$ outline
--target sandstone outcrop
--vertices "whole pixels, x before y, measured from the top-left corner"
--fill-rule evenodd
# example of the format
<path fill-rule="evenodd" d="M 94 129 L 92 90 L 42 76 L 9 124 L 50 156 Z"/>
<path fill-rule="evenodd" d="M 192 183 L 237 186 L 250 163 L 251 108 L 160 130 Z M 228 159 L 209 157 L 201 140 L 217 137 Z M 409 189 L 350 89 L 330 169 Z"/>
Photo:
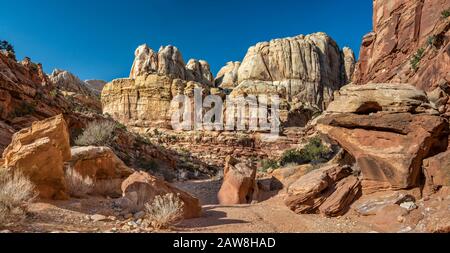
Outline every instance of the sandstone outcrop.
<path fill-rule="evenodd" d="M 141 45 L 135 52 L 136 57 L 131 71 L 129 79 L 117 79 L 105 85 L 102 95 L 103 112 L 110 115 L 115 119 L 125 124 L 130 125 L 144 127 L 148 127 L 171 128 L 171 121 L 172 113 L 171 102 L 175 96 L 184 94 L 193 97 L 193 88 L 203 88 L 205 94 L 209 94 L 211 88 L 214 84 L 214 80 L 208 63 L 202 60 L 190 60 L 186 66 L 180 52 L 177 48 L 172 46 L 162 47 L 157 53 L 146 45 Z"/>
<path fill-rule="evenodd" d="M 206 61 L 190 59 L 186 65 L 184 61 L 181 52 L 175 46 L 165 46 L 160 48 L 158 52 L 156 52 L 145 44 L 138 47 L 135 52 L 135 58 L 130 75 L 130 79 L 135 79 L 139 76 L 150 74 L 158 74 L 166 76 L 172 79 L 179 79 L 187 81 L 195 81 L 209 86 L 213 85 L 214 78 L 210 70 L 210 66 Z"/>
<path fill-rule="evenodd" d="M 373 19 L 373 31 L 363 38 L 360 54 L 354 77 L 354 83 L 365 84 L 369 82 L 388 83 L 409 83 L 425 91 L 433 91 L 441 81 L 448 83 L 450 79 L 449 71 L 450 65 L 450 17 L 444 17 L 441 13 L 450 8 L 450 0 L 402 0 L 392 1 L 376 0 L 372 2 L 374 6 Z"/>
<path fill-rule="evenodd" d="M 229 156 L 226 159 L 226 165 L 224 171 L 224 177 L 223 184 L 218 194 L 218 199 L 220 204 L 223 205 L 249 204 L 254 201 L 258 201 L 258 188 L 256 180 L 256 168 L 253 168 L 245 164 L 241 163 L 237 160 Z"/>
<path fill-rule="evenodd" d="M 187 64 L 186 67 L 187 72 L 186 80 L 191 81 L 195 81 L 204 84 L 208 86 L 213 86 L 214 84 L 214 79 L 213 75 L 210 70 L 210 66 L 206 61 L 202 60 L 200 60 L 190 59 Z"/>
<path fill-rule="evenodd" d="M 235 88 L 238 84 L 238 71 L 241 64 L 240 62 L 228 62 L 225 66 L 221 68 L 216 77 L 215 81 L 215 85 L 216 87 L 220 87 L 226 89 L 231 89 Z"/>
<path fill-rule="evenodd" d="M 183 94 L 193 97 L 193 89 L 197 87 L 205 88 L 205 92 L 209 91 L 208 86 L 196 82 L 170 78 L 169 76 L 157 74 L 152 74 L 148 75 L 141 75 L 133 79 L 118 79 L 113 81 L 105 86 L 102 93 L 103 112 L 110 115 L 115 119 L 124 124 L 145 127 L 154 127 L 171 128 L 171 119 L 172 115 L 171 102 L 176 95 Z"/>
<path fill-rule="evenodd" d="M 428 100 L 426 93 L 415 88 L 408 84 L 385 84 L 371 83 L 373 84 L 359 85 L 347 85 L 337 92 L 337 96 L 333 102 L 327 107 L 327 113 L 344 113 L 367 114 L 379 112 L 385 112 L 398 113 L 402 112 L 421 113 L 428 112 L 432 114 L 437 114 L 437 111 Z"/>
<path fill-rule="evenodd" d="M 305 175 L 289 186 L 288 191 L 288 195 L 285 200 L 286 205 L 293 211 L 298 214 L 313 213 L 321 213 L 327 216 L 337 216 L 346 212 L 353 201 L 357 198 L 360 193 L 360 180 L 352 175 L 351 177 L 352 172 L 351 168 L 347 166 L 331 165 L 326 165 L 323 167 L 312 171 Z"/>
<path fill-rule="evenodd" d="M 54 85 L 56 85 L 56 88 L 62 92 L 64 96 L 68 97 L 69 99 L 73 99 L 77 103 L 82 104 L 96 111 L 101 112 L 101 103 L 95 91 L 91 89 L 88 85 L 70 72 L 56 69 L 52 73 L 49 78 Z"/>
<path fill-rule="evenodd" d="M 346 72 L 350 73 L 353 64 L 350 63 L 350 57 L 351 53 L 349 49 L 346 50 L 346 57 L 341 51 L 335 41 L 324 33 L 317 33 L 309 35 L 301 35 L 293 38 L 277 39 L 267 42 L 262 42 L 250 48 L 247 53 L 239 68 L 238 75 L 238 81 L 239 85 L 235 90 L 240 90 L 240 86 L 244 81 L 247 86 L 254 81 L 267 85 L 267 90 L 261 90 L 259 94 L 266 92 L 273 89 L 283 98 L 290 102 L 297 103 L 308 103 L 324 109 L 329 102 L 333 99 L 333 92 L 340 89 L 344 85 L 348 83 Z"/>
<path fill-rule="evenodd" d="M 14 58 L 10 58 L 5 54 L 0 52 L 0 115 L 1 119 L 16 131 L 31 126 L 32 122 L 54 116 L 62 113 L 70 108 L 70 104 L 61 96 L 53 96 L 52 93 L 56 93 L 56 87 L 43 72 L 41 65 L 34 63 L 28 58 L 21 62 L 17 62 Z"/>
<path fill-rule="evenodd" d="M 136 172 L 129 177 L 122 183 L 123 198 L 119 201 L 123 207 L 130 209 L 130 211 L 137 212 L 143 210 L 146 203 L 151 203 L 157 195 L 164 195 L 170 193 L 177 195 L 184 204 L 184 218 L 187 219 L 200 217 L 203 212 L 198 199 L 185 192 L 178 189 L 172 186 L 166 182 L 156 178 L 145 172 Z"/>
<path fill-rule="evenodd" d="M 335 101 L 331 103 L 326 113 L 318 122 L 318 129 L 336 141 L 350 154 L 356 159 L 357 166 L 361 167 L 364 191 L 370 192 L 385 189 L 399 190 L 419 186 L 420 180 L 422 161 L 426 158 L 443 151 L 447 148 L 448 122 L 444 119 L 436 115 L 436 111 L 431 107 L 425 94 L 417 90 L 410 90 L 412 86 L 397 84 L 372 84 L 361 86 L 350 86 L 343 89 Z"/>
<path fill-rule="evenodd" d="M 3 154 L 4 166 L 13 171 L 18 170 L 24 173 L 36 186 L 41 198 L 48 198 L 61 199 L 66 197 L 63 166 L 66 161 L 70 160 L 71 154 L 69 140 L 69 134 L 67 125 L 62 115 L 54 117 L 43 121 L 34 122 L 31 127 L 22 130 L 14 134 L 11 144 L 5 150 Z"/>

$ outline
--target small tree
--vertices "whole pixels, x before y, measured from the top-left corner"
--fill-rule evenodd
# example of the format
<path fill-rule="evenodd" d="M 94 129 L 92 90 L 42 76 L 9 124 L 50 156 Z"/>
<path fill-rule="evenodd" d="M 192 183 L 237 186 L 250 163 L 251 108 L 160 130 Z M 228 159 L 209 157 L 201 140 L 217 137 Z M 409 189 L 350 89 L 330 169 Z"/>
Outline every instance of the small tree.
<path fill-rule="evenodd" d="M 14 47 L 7 41 L 6 40 L 2 40 L 1 42 L 0 40 L 0 50 L 8 52 L 15 53 Z"/>

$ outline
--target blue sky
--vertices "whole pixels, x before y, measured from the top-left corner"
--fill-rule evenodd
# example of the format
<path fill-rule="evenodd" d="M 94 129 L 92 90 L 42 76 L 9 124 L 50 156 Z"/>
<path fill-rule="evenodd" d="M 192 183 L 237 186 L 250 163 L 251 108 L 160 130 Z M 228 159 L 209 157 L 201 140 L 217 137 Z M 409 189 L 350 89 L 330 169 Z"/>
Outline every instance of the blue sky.
<path fill-rule="evenodd" d="M 134 57 L 134 51 L 138 45 L 145 43 L 156 50 L 162 45 L 174 45 L 180 49 L 186 62 L 191 58 L 207 60 L 210 64 L 214 75 L 227 61 L 239 61 L 243 59 L 248 48 L 258 42 L 278 38 L 322 31 L 332 36 L 340 46 L 349 46 L 358 54 L 362 36 L 372 29 L 372 0 L 366 0 L 241 0 L 127 0 L 0 0 L 0 39 L 6 39 L 14 45 L 19 59 L 29 55 L 33 61 L 42 63 L 46 72 L 51 72 L 54 68 L 67 69 L 83 79 L 101 79 L 109 81 L 115 78 L 128 76 Z"/>

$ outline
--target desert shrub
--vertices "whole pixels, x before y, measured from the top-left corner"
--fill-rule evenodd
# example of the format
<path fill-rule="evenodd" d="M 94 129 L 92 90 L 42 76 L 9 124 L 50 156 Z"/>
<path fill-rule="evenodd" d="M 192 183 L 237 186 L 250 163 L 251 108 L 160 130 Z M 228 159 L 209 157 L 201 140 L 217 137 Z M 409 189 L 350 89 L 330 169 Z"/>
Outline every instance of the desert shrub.
<path fill-rule="evenodd" d="M 105 146 L 111 143 L 113 139 L 113 134 L 116 128 L 116 123 L 109 121 L 96 121 L 98 122 L 93 122 L 87 125 L 87 126 L 83 133 L 75 140 L 75 144 L 79 146 Z"/>
<path fill-rule="evenodd" d="M 92 178 L 88 177 L 84 177 L 79 173 L 73 169 L 70 168 L 65 171 L 65 179 L 67 190 L 70 195 L 74 197 L 78 197 L 79 198 L 84 197 L 93 192 L 94 188 L 94 182 Z"/>
<path fill-rule="evenodd" d="M 450 17 L 450 8 L 447 9 L 441 12 L 441 17 L 444 19 Z"/>
<path fill-rule="evenodd" d="M 424 55 L 425 50 L 423 48 L 419 48 L 416 53 L 415 53 L 411 59 L 410 64 L 411 64 L 411 68 L 415 71 L 419 68 L 419 64 L 422 59 Z"/>
<path fill-rule="evenodd" d="M 274 160 L 270 159 L 266 159 L 261 161 L 261 166 L 260 171 L 265 173 L 266 172 L 270 169 L 278 169 L 280 167 L 278 162 Z"/>
<path fill-rule="evenodd" d="M 15 53 L 14 47 L 7 41 L 3 40 L 1 41 L 0 42 L 0 51 L 4 51 L 8 52 Z"/>
<path fill-rule="evenodd" d="M 432 46 L 434 46 L 436 42 L 437 38 L 437 37 L 433 35 L 434 36 L 429 36 L 427 39 L 427 45 Z"/>
<path fill-rule="evenodd" d="M 280 161 L 280 165 L 283 166 L 294 163 L 297 164 L 303 164 L 312 163 L 316 164 L 328 161 L 331 157 L 332 151 L 322 143 L 321 139 L 317 137 L 311 139 L 307 145 L 301 150 L 294 149 L 284 152 L 282 156 Z"/>
<path fill-rule="evenodd" d="M 12 173 L 3 168 L 0 168 L 0 226 L 7 223 L 22 219 L 25 215 L 27 206 L 31 203 L 36 196 L 35 187 L 28 178 L 19 172 Z"/>
<path fill-rule="evenodd" d="M 158 195 L 151 204 L 147 203 L 145 206 L 145 213 L 146 211 L 145 221 L 147 225 L 159 230 L 160 229 L 166 229 L 173 225 L 177 224 L 178 222 L 182 221 L 183 217 L 183 212 L 184 204 L 177 195 L 170 193 L 163 196 Z"/>

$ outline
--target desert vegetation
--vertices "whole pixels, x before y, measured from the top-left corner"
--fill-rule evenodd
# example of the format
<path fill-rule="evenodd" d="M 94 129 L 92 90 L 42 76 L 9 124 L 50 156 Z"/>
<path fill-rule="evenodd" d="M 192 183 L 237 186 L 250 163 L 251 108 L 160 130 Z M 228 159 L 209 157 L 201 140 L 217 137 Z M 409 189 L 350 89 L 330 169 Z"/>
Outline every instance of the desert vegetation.
<path fill-rule="evenodd" d="M 171 226 L 176 224 L 183 220 L 183 212 L 184 204 L 176 194 L 170 193 L 163 196 L 159 195 L 155 197 L 154 202 L 145 204 L 145 213 L 146 211 L 145 221 L 147 225 L 158 230 L 161 229 L 167 229 Z"/>
<path fill-rule="evenodd" d="M 27 210 L 27 206 L 33 201 L 36 196 L 35 187 L 28 178 L 19 172 L 12 173 L 4 168 L 0 168 L 0 227 L 4 224 L 15 222 L 24 218 Z"/>
<path fill-rule="evenodd" d="M 93 122 L 88 125 L 82 134 L 75 140 L 75 144 L 79 146 L 105 146 L 111 143 L 113 136 L 114 131 L 118 125 L 114 122 L 110 121 L 96 121 L 98 122 Z"/>

